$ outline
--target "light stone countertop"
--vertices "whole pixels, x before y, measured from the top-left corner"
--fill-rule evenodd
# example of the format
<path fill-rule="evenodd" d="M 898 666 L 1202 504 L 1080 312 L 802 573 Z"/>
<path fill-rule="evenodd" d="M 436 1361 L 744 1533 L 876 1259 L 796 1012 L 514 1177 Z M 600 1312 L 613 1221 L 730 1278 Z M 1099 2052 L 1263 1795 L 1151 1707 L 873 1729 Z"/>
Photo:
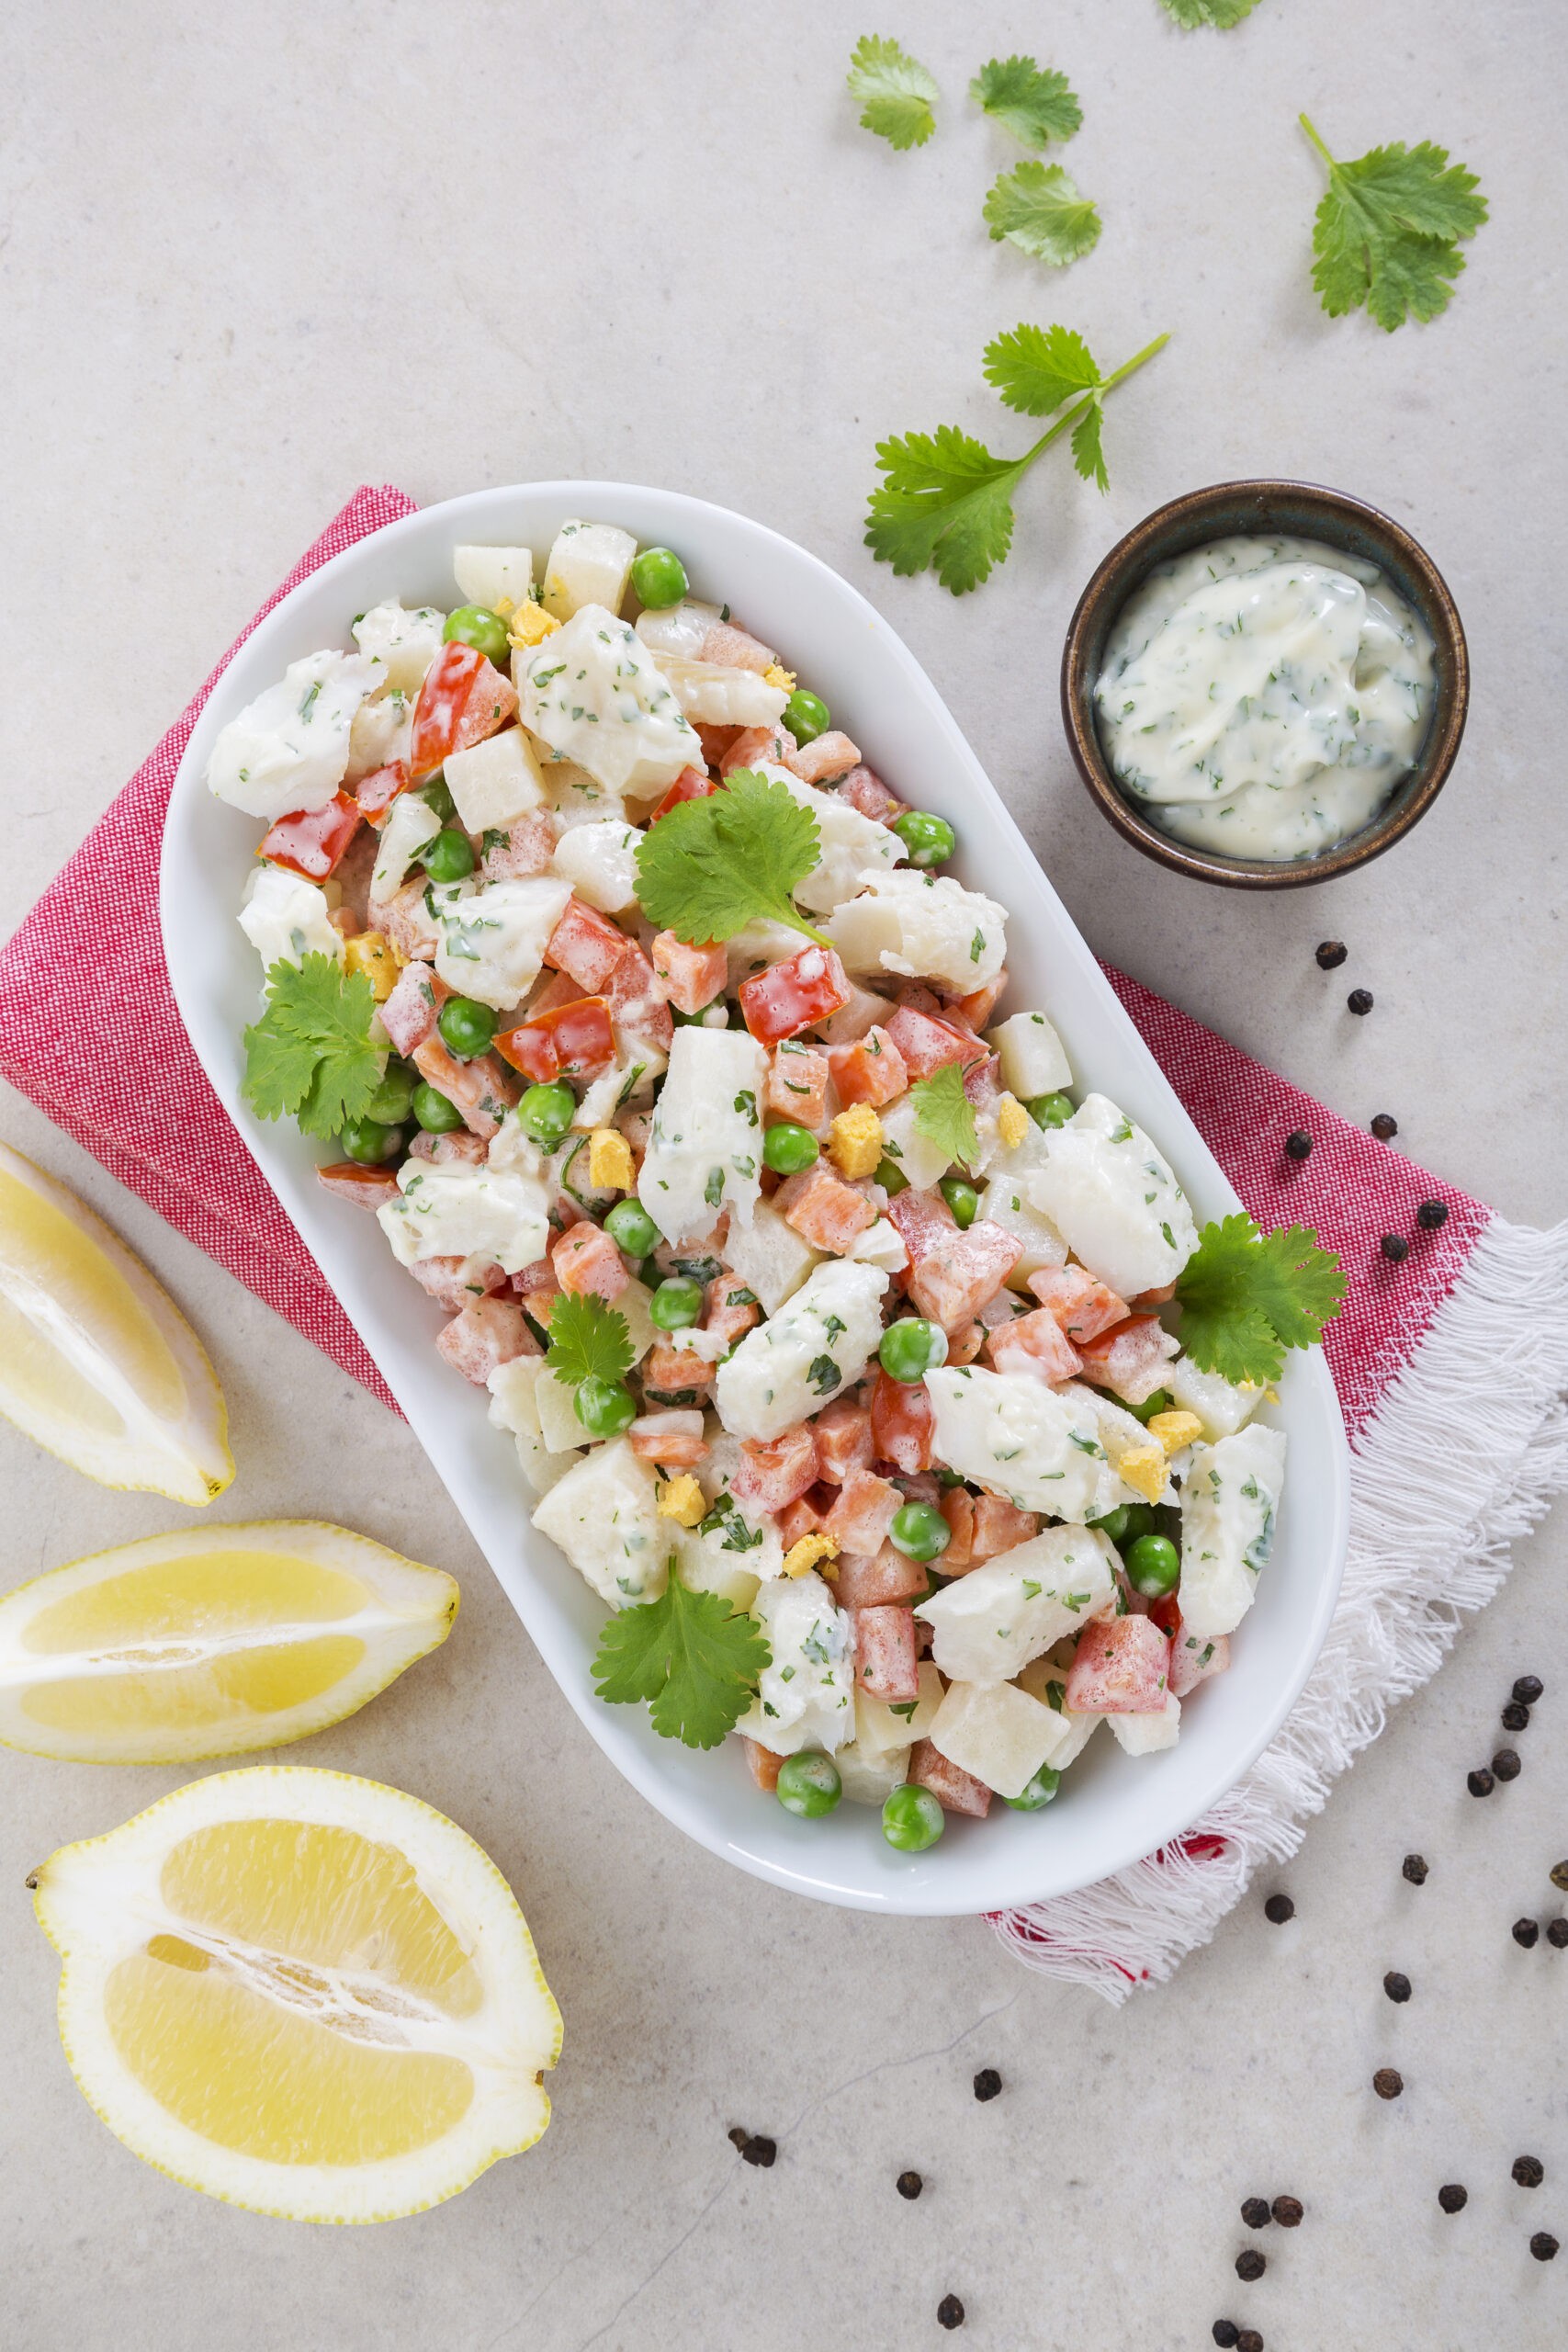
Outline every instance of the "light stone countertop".
<path fill-rule="evenodd" d="M 1266 0 L 1237 32 L 1179 36 L 1151 0 L 976 9 L 581 5 L 93 1 L 77 11 L 7 11 L 4 157 L 6 814 L 0 935 L 8 933 L 265 593 L 359 480 L 393 480 L 423 503 L 484 483 L 582 473 L 666 482 L 741 508 L 813 547 L 876 600 L 932 673 L 1093 945 L 1356 1120 L 1391 1110 L 1413 1157 L 1527 1223 L 1564 1215 L 1562 691 L 1563 200 L 1561 0 Z M 457 1575 L 465 1603 L 450 1642 L 362 1714 L 288 1757 L 405 1785 L 469 1828 L 517 1887 L 567 2023 L 547 2138 L 437 2212 L 373 2231 L 306 2231 L 197 2199 L 124 2154 L 73 2089 L 51 2024 L 56 1969 L 20 1882 L 55 1845 L 110 1827 L 187 1776 L 5 1758 L 0 1919 L 7 2030 L 0 2156 L 5 2342 L 20 2352 L 808 2352 L 939 2343 L 936 2301 L 958 2292 L 975 2346 L 1196 2352 L 1225 2312 L 1280 2352 L 1541 2352 L 1568 2339 L 1568 2266 L 1529 2259 L 1532 2229 L 1568 2237 L 1567 1955 L 1510 1942 L 1511 1920 L 1562 1909 L 1545 1873 L 1568 1845 L 1568 1638 L 1561 1518 L 1517 1547 L 1509 1587 L 1340 1787 L 1290 1870 L 1258 1885 L 1209 1949 L 1120 2013 L 1023 1973 L 977 1922 L 888 1922 L 807 1905 L 724 1868 L 659 1819 L 582 1736 L 404 1428 L 8 1092 L 0 1134 L 78 1186 L 163 1277 L 210 1346 L 229 1397 L 239 1471 L 225 1514 L 333 1516 Z M 1465 614 L 1476 672 L 1469 738 L 1444 797 L 1398 853 L 1340 884 L 1264 900 L 1175 881 L 1122 845 L 1088 804 L 1059 739 L 1055 673 L 1066 616 L 1097 557 L 1155 503 L 1195 483 L 1270 470 L 1333 482 L 1386 506 L 1431 548 Z M 1168 328 L 1170 347 L 1111 403 L 1105 501 L 1049 456 L 1021 492 L 1011 560 L 964 602 L 873 565 L 860 535 L 876 438 L 950 420 L 1007 448 L 1024 437 L 980 380 L 981 345 L 1022 317 L 1078 325 L 1108 367 Z M 1493 210 L 1446 319 L 1392 336 L 1318 311 L 1306 274 L 1320 170 L 1294 124 L 1303 106 L 1338 153 L 1432 137 L 1479 172 Z M 962 96 L 981 61 L 1019 48 L 1067 70 L 1087 118 L 1063 161 L 1105 213 L 1098 251 L 1061 276 L 983 236 L 981 197 L 1016 152 Z M 93 1487 L 0 1426 L 4 1584 L 175 1521 L 177 1506 Z M 942 85 L 940 136 L 903 156 L 856 130 L 841 75 L 861 30 L 897 32 Z M 1464 1792 L 1516 1673 L 1547 1679 L 1518 1783 L 1478 1805 Z M 1241 2197 L 1287 2190 L 1309 2209 L 1255 2287 L 1235 2279 Z M 725 2137 L 736 2122 L 779 2140 L 773 2171 L 745 2167 Z M 1378 2064 L 1403 2068 L 1405 2097 L 1385 2107 L 1368 2087 Z M 1327 934 L 1352 953 L 1326 979 L 1310 952 Z M 1260 1909 L 1276 1883 L 1298 1905 L 1282 1931 Z M 1542 2189 L 1510 2184 L 1521 2152 L 1546 2163 Z M 997 2065 L 1003 2097 L 976 2105 L 970 2077 Z M 1404 2009 L 1380 1991 L 1391 1966 L 1416 1983 Z M 1471 2203 L 1445 2219 L 1435 2188 L 1457 2178 Z M 1418 1892 L 1398 1871 L 1411 1847 L 1433 1865 Z M 1342 1010 L 1352 984 L 1377 996 L 1368 1021 Z"/>

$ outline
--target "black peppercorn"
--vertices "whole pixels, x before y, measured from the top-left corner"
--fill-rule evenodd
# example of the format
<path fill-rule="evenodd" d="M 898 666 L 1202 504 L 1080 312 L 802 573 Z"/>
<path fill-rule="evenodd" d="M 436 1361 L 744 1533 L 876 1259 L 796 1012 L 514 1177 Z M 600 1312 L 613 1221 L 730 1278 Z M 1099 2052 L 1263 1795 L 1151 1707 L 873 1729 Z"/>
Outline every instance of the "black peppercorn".
<path fill-rule="evenodd" d="M 973 2081 L 974 2095 L 977 2101 L 987 2102 L 995 2098 L 1000 2093 L 1002 2086 L 1001 2077 L 996 2069 L 987 2067 L 976 2073 Z"/>
<path fill-rule="evenodd" d="M 1385 1233 L 1382 1238 L 1380 1247 L 1384 1257 L 1393 1263 L 1402 1263 L 1408 1255 L 1409 1244 L 1404 1236 Z"/>
<path fill-rule="evenodd" d="M 945 2296 L 938 2305 L 936 2315 L 940 2325 L 946 2330 L 954 2330 L 963 2324 L 964 2320 L 964 2308 L 962 2302 L 956 2296 L 950 2294 Z"/>
<path fill-rule="evenodd" d="M 1240 2332 L 1235 2324 L 1228 2319 L 1222 2318 L 1213 2323 L 1212 2332 L 1213 2339 L 1215 2345 L 1225 2348 L 1225 2352 L 1237 2346 Z"/>
<path fill-rule="evenodd" d="M 1371 1012 L 1374 1001 L 1371 992 L 1362 988 L 1358 988 L 1349 992 L 1347 1001 L 1348 1008 L 1353 1014 L 1363 1016 Z"/>
<path fill-rule="evenodd" d="M 1235 2267 L 1236 2274 L 1244 2282 L 1253 2282 L 1263 2276 L 1267 2267 L 1266 2256 L 1256 2248 L 1246 2248 L 1236 2256 Z"/>
<path fill-rule="evenodd" d="M 1467 1777 L 1467 1787 L 1473 1797 L 1485 1797 L 1493 1792 L 1495 1785 L 1494 1776 L 1488 1769 L 1482 1768 L 1471 1771 Z"/>
<path fill-rule="evenodd" d="M 1292 2228 L 1299 2226 L 1303 2217 L 1304 2209 L 1299 2199 L 1286 2194 L 1274 2198 L 1271 2209 L 1273 2219 L 1282 2228 Z"/>
<path fill-rule="evenodd" d="M 1295 1907 L 1292 1900 L 1288 1894 L 1276 1894 L 1269 1896 L 1263 1906 L 1266 1918 L 1272 1924 L 1279 1925 L 1286 1924 L 1294 1915 Z"/>
<path fill-rule="evenodd" d="M 772 2167 L 776 2158 L 776 2143 L 770 2137 L 759 2135 L 749 2139 L 740 2152 L 744 2161 L 751 2165 L 766 2168 Z"/>
<path fill-rule="evenodd" d="M 1305 1160 L 1311 1154 L 1313 1148 L 1313 1137 L 1303 1130 L 1295 1130 L 1287 1136 L 1284 1145 L 1284 1151 L 1290 1159 L 1298 1162 Z"/>
<path fill-rule="evenodd" d="M 1268 2224 L 1271 2217 L 1269 2202 L 1262 2198 L 1249 2197 L 1242 2201 L 1240 2211 L 1243 2222 L 1248 2228 L 1258 2229 Z"/>
<path fill-rule="evenodd" d="M 1446 2213 L 1456 2213 L 1463 2209 L 1468 2200 L 1468 2191 L 1462 2185 L 1455 2183 L 1442 2186 L 1438 2192 L 1438 2200 L 1442 2211 Z"/>
<path fill-rule="evenodd" d="M 1238 2335 L 1236 2341 L 1236 2352 L 1265 2352 L 1264 2340 L 1260 2333 L 1253 2329 L 1244 2329 Z"/>
<path fill-rule="evenodd" d="M 1411 1853 L 1404 1857 L 1402 1866 L 1402 1875 L 1409 1883 L 1415 1885 L 1424 1884 L 1428 1873 L 1428 1866 L 1424 1857 L 1417 1853 Z"/>
<path fill-rule="evenodd" d="M 1385 2100 L 1393 2100 L 1401 2095 L 1404 2087 L 1403 2077 L 1397 2070 L 1391 2068 L 1382 2068 L 1376 2071 L 1372 2078 L 1372 2087 L 1379 2098 Z"/>
<path fill-rule="evenodd" d="M 1511 1932 L 1514 1940 L 1524 1949 L 1531 1949 L 1536 1945 L 1540 1935 L 1539 1921 L 1529 1917 L 1521 1917 L 1514 1923 Z"/>
<path fill-rule="evenodd" d="M 1511 2169 L 1511 2177 L 1517 2185 L 1532 2188 L 1540 2186 L 1544 2179 L 1544 2167 L 1540 2159 L 1528 2155 L 1522 2155 L 1515 2160 Z"/>
<path fill-rule="evenodd" d="M 1517 1679 L 1512 1687 L 1511 1694 L 1514 1699 L 1529 1706 L 1536 1704 L 1543 1694 L 1544 1686 L 1540 1678 L 1534 1675 L 1526 1675 Z"/>
<path fill-rule="evenodd" d="M 1445 1203 L 1434 1200 L 1427 1200 L 1419 1204 L 1416 1214 L 1416 1224 L 1425 1231 L 1436 1231 L 1448 1220 L 1449 1209 Z"/>
<path fill-rule="evenodd" d="M 1561 1890 L 1568 1891 L 1568 1860 L 1552 1866 L 1550 1874 L 1551 1882 Z"/>
<path fill-rule="evenodd" d="M 1374 1115 L 1371 1122 L 1371 1131 L 1377 1139 L 1386 1141 L 1392 1140 L 1398 1133 L 1398 1123 L 1391 1114 L 1383 1113 Z"/>
<path fill-rule="evenodd" d="M 1532 2235 L 1529 2241 L 1529 2251 L 1534 2258 L 1541 2262 L 1551 2261 L 1559 2251 L 1559 2241 L 1549 2233 L 1541 2232 Z"/>
<path fill-rule="evenodd" d="M 1386 1996 L 1393 2002 L 1399 2004 L 1408 2003 L 1412 1996 L 1412 1988 L 1410 1979 L 1403 1973 L 1391 1971 L 1385 1973 L 1382 1983 Z"/>
<path fill-rule="evenodd" d="M 1560 1917 L 1549 1922 L 1545 1931 L 1548 1942 L 1554 1948 L 1561 1950 L 1568 1947 L 1568 1917 Z"/>
<path fill-rule="evenodd" d="M 1510 1747 L 1506 1747 L 1496 1752 L 1492 1760 L 1492 1770 L 1498 1781 L 1507 1782 L 1514 1781 L 1518 1777 L 1522 1768 L 1517 1751 Z"/>
<path fill-rule="evenodd" d="M 906 2170 L 897 2177 L 896 2185 L 898 2194 L 907 2200 L 913 2201 L 920 2196 L 923 2187 L 922 2176 L 912 2170 Z"/>
<path fill-rule="evenodd" d="M 743 2151 L 751 2136 L 745 2127 L 737 2126 L 731 2128 L 727 2136 L 738 2151 Z"/>
<path fill-rule="evenodd" d="M 1315 959 L 1319 967 L 1325 971 L 1337 967 L 1348 959 L 1348 949 L 1344 943 L 1337 940 L 1322 942 L 1315 950 Z"/>
<path fill-rule="evenodd" d="M 1517 1701 L 1509 1701 L 1501 1711 L 1501 1722 L 1507 1730 L 1517 1732 L 1529 1727 L 1530 1720 L 1530 1709 Z"/>

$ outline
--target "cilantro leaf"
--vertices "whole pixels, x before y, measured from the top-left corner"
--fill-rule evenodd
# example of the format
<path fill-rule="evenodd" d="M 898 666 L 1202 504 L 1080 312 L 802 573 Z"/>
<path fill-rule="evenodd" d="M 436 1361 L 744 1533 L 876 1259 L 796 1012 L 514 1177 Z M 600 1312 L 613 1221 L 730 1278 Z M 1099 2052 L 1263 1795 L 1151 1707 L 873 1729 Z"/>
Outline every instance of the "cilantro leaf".
<path fill-rule="evenodd" d="M 610 1703 L 649 1702 L 654 1730 L 691 1747 L 718 1747 L 748 1708 L 761 1671 L 771 1661 L 771 1650 L 756 1622 L 716 1593 L 690 1589 L 680 1580 L 671 1556 L 665 1592 L 654 1601 L 622 1610 L 605 1623 L 592 1666 L 597 1696 Z"/>
<path fill-rule="evenodd" d="M 549 1343 L 546 1359 L 547 1366 L 573 1385 L 594 1376 L 612 1383 L 621 1383 L 632 1367 L 634 1351 L 626 1317 L 592 1294 L 562 1294 L 556 1299 L 549 1324 Z"/>
<path fill-rule="evenodd" d="M 977 441 L 955 428 L 942 426 L 933 435 L 913 434 L 877 444 L 877 463 L 886 479 L 870 495 L 866 542 L 879 560 L 890 562 L 897 573 L 907 576 L 931 567 L 950 593 L 961 594 L 977 586 L 1010 552 L 1013 529 L 1012 493 L 1031 461 L 997 459 Z"/>
<path fill-rule="evenodd" d="M 365 1113 L 382 1079 L 386 1050 L 372 1044 L 369 1030 L 376 1001 L 367 978 L 345 971 L 332 956 L 310 951 L 299 965 L 280 960 L 266 974 L 268 997 L 262 1019 L 245 1030 L 246 1069 L 242 1091 L 260 1117 L 270 1120 L 292 1113 L 304 1133 L 327 1138 Z"/>
<path fill-rule="evenodd" d="M 1025 474 L 1052 442 L 1069 431 L 1077 471 L 1105 490 L 1108 481 L 1100 420 L 1106 395 L 1156 355 L 1169 338 L 1162 334 L 1109 376 L 1101 376 L 1082 338 L 1059 325 L 1044 329 L 1023 324 L 986 346 L 984 371 L 1010 406 L 1036 416 L 1073 401 L 1031 448 L 1016 458 L 998 458 L 972 436 L 951 425 L 879 442 L 875 458 L 884 480 L 870 494 L 864 542 L 902 577 L 932 568 L 953 595 L 974 590 L 1010 552 L 1014 526 L 1013 497 Z"/>
<path fill-rule="evenodd" d="M 1100 372 L 1080 334 L 1058 324 L 1044 328 L 1025 322 L 989 343 L 983 355 L 983 374 L 1009 407 L 1032 417 L 1047 415 L 1074 395 L 1100 388 Z"/>
<path fill-rule="evenodd" d="M 953 1159 L 970 1167 L 977 1157 L 978 1146 L 975 1112 L 964 1092 L 962 1066 L 953 1061 L 940 1068 L 931 1078 L 915 1081 L 910 1090 L 915 1105 L 914 1122 L 916 1130 Z"/>
<path fill-rule="evenodd" d="M 1258 4 L 1258 0 L 1161 0 L 1168 12 L 1179 25 L 1188 29 L 1208 27 L 1222 29 L 1232 28 L 1245 18 Z"/>
<path fill-rule="evenodd" d="M 1101 223 L 1093 201 L 1081 198 L 1076 185 L 1061 164 L 1046 165 L 1032 159 L 998 176 L 986 198 L 983 209 L 992 241 L 1008 240 L 1033 257 L 1061 267 L 1090 251 L 1100 236 Z"/>
<path fill-rule="evenodd" d="M 934 104 L 940 93 L 931 74 L 892 38 L 865 36 L 856 44 L 847 82 L 852 97 L 864 102 L 859 119 L 861 126 L 884 138 L 897 150 L 904 151 L 925 142 L 935 130 Z"/>
<path fill-rule="evenodd" d="M 1044 147 L 1052 137 L 1062 140 L 1070 136 L 1082 123 L 1082 110 L 1064 74 L 1054 69 L 1041 69 L 1032 56 L 1015 55 L 1004 61 L 992 58 L 970 83 L 970 96 L 977 105 L 1027 146 Z"/>
<path fill-rule="evenodd" d="M 748 769 L 735 769 L 716 793 L 679 804 L 649 828 L 637 849 L 638 894 L 643 912 L 655 926 L 694 946 L 725 942 L 755 921 L 767 918 L 799 930 L 820 944 L 828 944 L 795 909 L 791 892 L 819 862 L 820 842 L 816 821 L 782 783 Z"/>
<path fill-rule="evenodd" d="M 1301 125 L 1328 167 L 1330 183 L 1314 216 L 1313 280 L 1327 314 L 1337 317 L 1362 304 L 1383 329 L 1392 333 L 1410 316 L 1427 322 L 1448 307 L 1455 279 L 1466 266 L 1458 242 L 1470 239 L 1490 215 L 1474 174 L 1449 161 L 1448 150 L 1427 141 L 1408 150 L 1402 142 L 1374 149 L 1352 163 L 1337 162 L 1303 113 Z"/>
<path fill-rule="evenodd" d="M 1299 1225 L 1264 1236 L 1244 1213 L 1204 1227 L 1197 1250 L 1179 1277 L 1176 1293 L 1181 1307 L 1180 1337 L 1183 1349 L 1195 1364 L 1234 1382 L 1269 1383 L 1280 1377 L 1286 1351 L 1319 1341 L 1325 1323 L 1339 1314 L 1347 1281 L 1337 1256 L 1319 1247 L 1314 1232 Z"/>

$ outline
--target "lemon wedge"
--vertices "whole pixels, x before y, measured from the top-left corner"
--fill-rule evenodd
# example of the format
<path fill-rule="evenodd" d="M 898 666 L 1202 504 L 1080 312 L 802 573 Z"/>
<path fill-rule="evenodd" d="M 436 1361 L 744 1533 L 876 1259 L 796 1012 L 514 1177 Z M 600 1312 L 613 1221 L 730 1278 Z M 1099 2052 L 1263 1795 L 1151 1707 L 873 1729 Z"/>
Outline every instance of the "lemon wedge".
<path fill-rule="evenodd" d="M 54 1569 L 0 1599 L 0 1743 L 67 1760 L 108 1763 L 180 1762 L 274 1747 L 306 1736 L 355 1712 L 446 1635 L 459 1604 L 454 1579 L 337 1526 L 303 1521 L 196 1528 L 134 1542 Z"/>
<path fill-rule="evenodd" d="M 261 2212 L 314 2222 L 371 2222 L 416 2212 L 455 2194 L 497 2160 L 532 2146 L 550 2120 L 542 2075 L 559 2056 L 561 2022 L 519 1906 L 496 1866 L 460 1828 L 417 1799 L 381 1784 L 322 1770 L 265 1766 L 214 1775 L 177 1791 L 107 1835 L 62 1848 L 30 1878 L 39 1921 L 63 1958 L 58 2011 L 62 2044 L 79 2086 L 107 2127 L 135 2154 L 189 2187 Z"/>
<path fill-rule="evenodd" d="M 102 1221 L 72 1193 L 9 1148 L 0 1144 L 0 1410 L 35 1441 L 107 1487 L 156 1491 L 182 1502 L 205 1505 L 224 1489 L 234 1476 L 222 1396 L 200 1343 L 166 1293 Z"/>

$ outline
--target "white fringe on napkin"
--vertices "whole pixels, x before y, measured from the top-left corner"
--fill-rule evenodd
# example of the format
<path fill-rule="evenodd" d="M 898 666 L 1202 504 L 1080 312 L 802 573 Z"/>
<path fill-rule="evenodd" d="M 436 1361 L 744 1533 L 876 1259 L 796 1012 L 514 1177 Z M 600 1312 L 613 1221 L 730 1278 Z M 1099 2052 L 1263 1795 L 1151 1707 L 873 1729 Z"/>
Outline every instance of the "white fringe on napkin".
<path fill-rule="evenodd" d="M 1088 1985 L 1118 2006 L 1141 1984 L 1168 1980 L 1187 1953 L 1209 1940 L 1261 1862 L 1293 1855 L 1337 1776 L 1382 1729 L 1388 1708 L 1436 1673 L 1465 1612 L 1481 1609 L 1501 1588 L 1513 1539 L 1531 1529 L 1568 1476 L 1568 1225 L 1540 1232 L 1493 1220 L 1406 1366 L 1393 1380 L 1353 1448 L 1349 1541 L 1341 1597 L 1319 1661 L 1281 1731 L 1239 1784 L 1187 1834 L 1217 1842 L 1193 1856 L 1170 1849 L 1077 1893 L 996 1916 L 996 1932 L 1024 1964 L 1061 1980 Z"/>

